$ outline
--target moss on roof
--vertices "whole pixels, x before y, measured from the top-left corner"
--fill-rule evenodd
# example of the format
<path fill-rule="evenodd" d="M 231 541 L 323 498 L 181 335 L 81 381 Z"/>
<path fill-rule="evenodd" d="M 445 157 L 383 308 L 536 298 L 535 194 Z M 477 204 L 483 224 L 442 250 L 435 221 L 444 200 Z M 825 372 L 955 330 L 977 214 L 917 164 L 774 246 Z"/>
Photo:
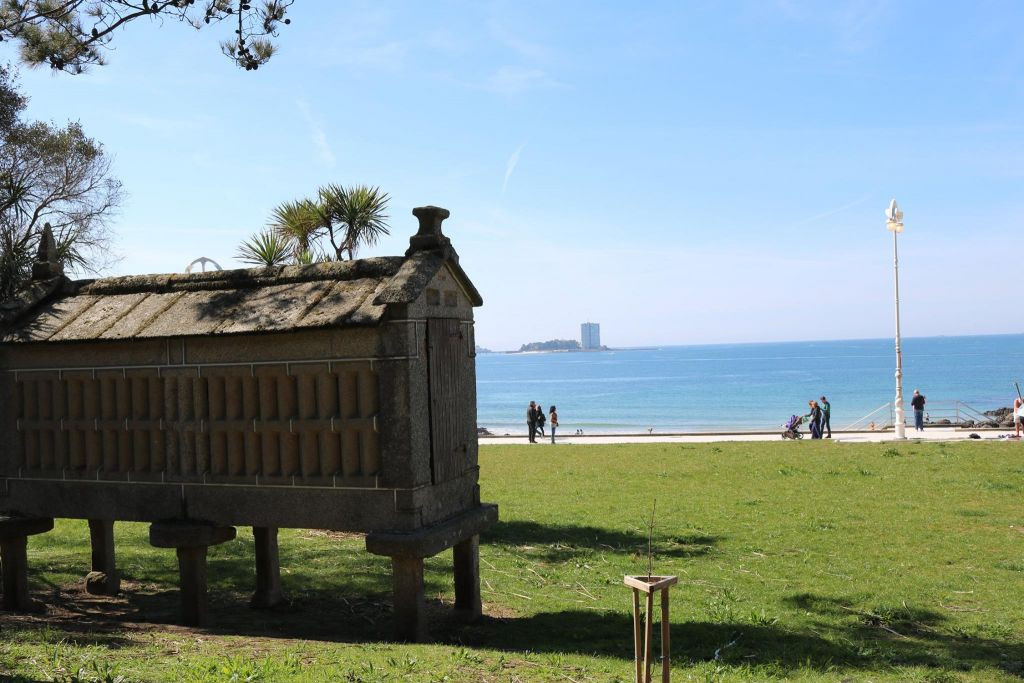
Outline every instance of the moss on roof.
<path fill-rule="evenodd" d="M 61 276 L 33 282 L 15 298 L 0 305 L 0 334 L 4 343 L 221 335 L 327 327 L 372 326 L 383 321 L 388 306 L 414 302 L 437 272 L 447 263 L 476 306 L 481 304 L 479 294 L 457 263 L 434 251 L 419 251 L 404 257 L 383 257 L 307 265 L 218 271 L 187 274 L 138 275 L 74 281 Z"/>

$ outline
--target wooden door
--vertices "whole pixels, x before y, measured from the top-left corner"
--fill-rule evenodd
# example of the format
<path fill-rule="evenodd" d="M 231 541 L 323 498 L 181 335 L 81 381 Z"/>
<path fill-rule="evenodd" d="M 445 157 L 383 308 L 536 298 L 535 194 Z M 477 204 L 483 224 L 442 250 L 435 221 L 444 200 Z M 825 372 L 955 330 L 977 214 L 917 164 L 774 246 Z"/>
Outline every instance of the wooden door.
<path fill-rule="evenodd" d="M 458 319 L 431 318 L 427 322 L 431 434 L 432 479 L 435 484 L 453 479 L 461 475 L 469 465 L 469 435 L 475 433 L 475 406 L 471 405 L 475 392 L 468 385 L 472 375 L 468 370 L 472 361 L 469 344 L 471 340 Z"/>

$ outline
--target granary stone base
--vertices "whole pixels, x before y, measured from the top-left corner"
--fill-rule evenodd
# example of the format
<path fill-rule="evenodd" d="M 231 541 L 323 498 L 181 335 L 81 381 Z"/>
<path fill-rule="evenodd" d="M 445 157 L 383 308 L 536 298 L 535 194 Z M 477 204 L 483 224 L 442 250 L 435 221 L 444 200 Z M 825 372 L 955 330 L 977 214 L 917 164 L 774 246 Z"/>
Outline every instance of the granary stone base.
<path fill-rule="evenodd" d="M 223 527 L 201 522 L 180 521 L 154 522 L 150 527 L 150 541 L 153 546 L 176 549 L 178 561 L 183 623 L 189 626 L 204 626 L 209 622 L 207 593 L 207 550 L 209 546 L 226 542 L 234 539 L 236 535 L 235 527 Z"/>
<path fill-rule="evenodd" d="M 420 642 L 426 640 L 426 626 L 423 606 L 424 602 L 424 561 L 422 557 L 408 556 L 392 556 L 394 618 L 396 639 L 414 642 Z"/>
<path fill-rule="evenodd" d="M 387 487 L 353 488 L 301 486 L 206 486 L 194 483 L 122 482 L 77 482 L 69 480 L 25 480 L 0 476 L 0 500 L 7 509 L 17 510 L 27 516 L 148 522 L 183 517 L 210 521 L 218 525 L 290 528 L 312 528 L 371 533 L 379 531 L 410 532 L 423 525 L 446 519 L 456 510 L 472 509 L 479 503 L 475 469 L 461 477 L 439 484 L 408 489 Z"/>
<path fill-rule="evenodd" d="M 453 554 L 455 595 L 455 610 L 465 620 L 472 621 L 480 617 L 482 612 L 479 576 L 479 535 L 477 534 L 453 546 Z"/>
<path fill-rule="evenodd" d="M 116 596 L 120 588 L 119 574 L 116 568 L 114 544 L 113 520 L 88 519 L 92 552 L 91 557 L 92 567 L 85 580 L 86 591 L 90 594 Z"/>
<path fill-rule="evenodd" d="M 27 536 L 44 533 L 53 529 L 54 523 L 53 518 L 45 518 L 10 516 L 0 516 L 0 565 L 2 569 L 3 598 L 2 609 L 14 611 L 36 611 L 42 607 L 29 598 L 27 581 Z"/>
<path fill-rule="evenodd" d="M 281 587 L 278 539 L 278 527 L 253 527 L 256 567 L 256 589 L 249 606 L 256 608 L 271 608 L 287 602 Z"/>
<path fill-rule="evenodd" d="M 370 553 L 390 556 L 392 560 L 394 597 L 395 636 L 400 640 L 423 641 L 426 633 L 424 612 L 423 559 L 437 554 L 449 548 L 453 548 L 455 587 L 455 608 L 463 618 L 472 619 L 479 617 L 482 611 L 479 582 L 479 533 L 494 524 L 498 517 L 497 505 L 485 504 L 440 523 L 409 533 L 373 533 L 366 536 L 366 548 Z"/>

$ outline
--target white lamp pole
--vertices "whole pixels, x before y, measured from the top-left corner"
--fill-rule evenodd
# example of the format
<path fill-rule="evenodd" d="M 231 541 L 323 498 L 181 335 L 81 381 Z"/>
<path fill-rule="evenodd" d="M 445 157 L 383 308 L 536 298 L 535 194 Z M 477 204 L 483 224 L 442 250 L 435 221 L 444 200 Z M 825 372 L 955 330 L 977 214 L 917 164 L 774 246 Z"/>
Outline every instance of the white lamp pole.
<path fill-rule="evenodd" d="M 898 262 L 898 247 L 897 242 L 898 234 L 903 231 L 903 212 L 899 208 L 894 198 L 886 211 L 887 229 L 893 233 L 895 295 L 895 313 L 896 333 L 895 337 L 896 367 L 895 375 L 896 383 L 896 393 L 894 405 L 895 418 L 894 433 L 895 439 L 905 439 L 905 417 L 903 400 L 902 377 L 902 362 L 900 324 Z"/>

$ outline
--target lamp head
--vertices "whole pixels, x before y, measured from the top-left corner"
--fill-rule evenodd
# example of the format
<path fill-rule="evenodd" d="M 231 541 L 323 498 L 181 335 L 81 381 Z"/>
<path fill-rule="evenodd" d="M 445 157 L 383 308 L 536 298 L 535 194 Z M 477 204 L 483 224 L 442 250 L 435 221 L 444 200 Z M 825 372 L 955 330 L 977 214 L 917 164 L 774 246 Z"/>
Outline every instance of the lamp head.
<path fill-rule="evenodd" d="M 889 206 L 886 211 L 886 225 L 888 230 L 892 232 L 899 233 L 903 232 L 903 212 L 898 206 L 895 199 L 892 199 Z"/>

